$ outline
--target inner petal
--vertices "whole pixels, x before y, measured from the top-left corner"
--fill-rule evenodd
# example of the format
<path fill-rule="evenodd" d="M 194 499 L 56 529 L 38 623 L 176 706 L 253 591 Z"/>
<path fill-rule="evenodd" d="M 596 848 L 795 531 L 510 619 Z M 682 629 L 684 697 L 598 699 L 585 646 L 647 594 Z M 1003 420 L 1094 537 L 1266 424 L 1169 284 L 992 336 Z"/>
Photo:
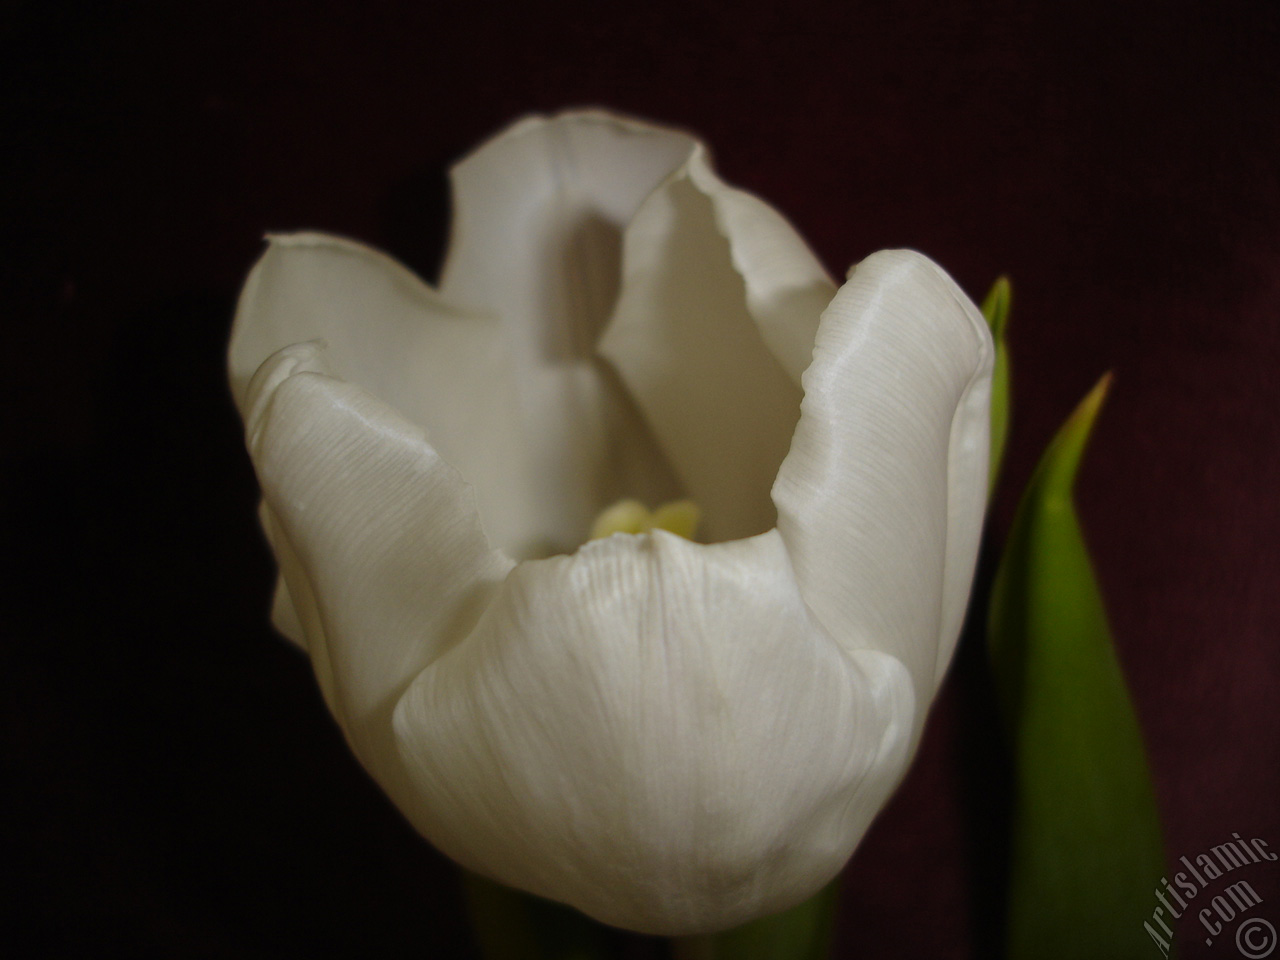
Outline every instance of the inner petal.
<path fill-rule="evenodd" d="M 750 537 L 774 527 L 777 515 L 769 493 L 779 466 L 786 455 L 798 416 L 802 391 L 767 345 L 751 312 L 743 274 L 735 267 L 732 245 L 719 224 L 714 199 L 696 183 L 691 163 L 649 197 L 627 230 L 622 294 L 600 348 L 619 370 L 676 471 L 687 495 L 702 508 L 704 537 L 711 542 Z M 795 327 L 808 328 L 808 317 L 797 317 Z"/>
<path fill-rule="evenodd" d="M 500 527 L 485 517 L 489 535 L 519 559 L 573 550 L 587 538 L 593 518 L 606 504 L 630 495 L 652 503 L 679 497 L 679 483 L 618 379 L 597 354 L 596 343 L 614 306 L 619 286 L 622 231 L 644 198 L 690 155 L 694 142 L 683 134 L 632 124 L 598 112 L 524 120 L 462 161 L 452 172 L 456 210 L 450 254 L 442 275 L 441 292 L 449 302 L 502 319 L 511 362 L 510 383 L 518 441 L 507 454 L 510 472 L 519 475 L 518 511 Z"/>

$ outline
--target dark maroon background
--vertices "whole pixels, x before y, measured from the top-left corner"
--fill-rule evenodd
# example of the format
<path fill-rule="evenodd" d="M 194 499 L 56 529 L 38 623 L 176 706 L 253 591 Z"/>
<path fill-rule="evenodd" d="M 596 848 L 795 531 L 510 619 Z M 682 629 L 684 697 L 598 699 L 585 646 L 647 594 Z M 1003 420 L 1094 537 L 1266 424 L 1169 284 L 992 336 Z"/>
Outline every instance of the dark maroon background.
<path fill-rule="evenodd" d="M 444 165 L 522 112 L 597 104 L 689 127 L 713 144 L 723 176 L 777 204 L 836 272 L 880 247 L 911 245 L 935 257 L 977 298 L 1001 271 L 1014 278 L 1015 429 L 992 531 L 997 543 L 1037 453 L 1072 405 L 1106 369 L 1117 373 L 1078 498 L 1150 749 L 1171 859 L 1200 852 L 1238 832 L 1280 845 L 1280 437 L 1280 123 L 1280 19 L 1276 3 L 822 3 L 791 11 L 698 0 L 688 5 L 494 5 L 482 3 L 7 4 L 0 24 L 3 113 L 3 471 L 6 555 L 20 566 L 1 662 L 8 797 L 4 861 L 22 956 L 391 958 L 465 955 L 467 939 L 451 867 L 407 828 L 347 754 L 300 658 L 265 622 L 272 567 L 254 521 L 255 490 L 221 372 L 234 294 L 268 229 L 319 228 L 374 242 L 430 275 L 442 248 L 447 212 Z M 913 773 L 846 872 L 838 957 L 968 958 L 994 956 L 1000 897 L 1000 755 L 975 637 L 967 637 Z M 1259 913 L 1280 925 L 1278 871 L 1258 866 L 1249 877 L 1266 899 Z M 1186 956 L 1234 956 L 1231 943 L 1196 952 L 1202 935 L 1188 925 Z"/>

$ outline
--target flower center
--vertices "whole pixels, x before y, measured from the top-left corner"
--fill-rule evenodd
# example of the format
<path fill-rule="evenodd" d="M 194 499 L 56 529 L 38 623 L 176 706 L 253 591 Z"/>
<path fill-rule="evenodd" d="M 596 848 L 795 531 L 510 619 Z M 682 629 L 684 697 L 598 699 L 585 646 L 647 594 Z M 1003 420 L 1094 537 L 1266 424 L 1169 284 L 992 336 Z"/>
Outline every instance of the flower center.
<path fill-rule="evenodd" d="M 592 540 L 605 538 L 615 533 L 639 534 L 655 529 L 662 529 L 690 540 L 694 538 L 701 513 L 696 504 L 689 500 L 672 501 L 661 505 L 651 512 L 639 500 L 624 499 L 603 510 L 593 523 L 590 536 Z"/>

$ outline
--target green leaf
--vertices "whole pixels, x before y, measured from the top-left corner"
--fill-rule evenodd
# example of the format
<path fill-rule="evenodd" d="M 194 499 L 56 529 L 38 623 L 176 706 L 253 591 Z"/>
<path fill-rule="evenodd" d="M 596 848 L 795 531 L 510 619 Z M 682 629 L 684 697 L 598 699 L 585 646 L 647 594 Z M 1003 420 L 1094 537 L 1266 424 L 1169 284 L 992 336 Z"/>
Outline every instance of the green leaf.
<path fill-rule="evenodd" d="M 995 486 L 1003 459 L 1008 434 L 1010 418 L 1010 374 L 1006 332 L 1009 320 L 1012 294 L 1010 280 L 1002 275 L 994 284 L 984 300 L 982 310 L 991 330 L 995 344 L 995 353 L 992 383 L 989 486 L 988 497 Z"/>
<path fill-rule="evenodd" d="M 481 957 L 485 960 L 602 960 L 618 956 L 619 933 L 568 907 L 533 896 L 464 871 L 463 878 L 468 914 Z"/>
<path fill-rule="evenodd" d="M 781 913 L 756 920 L 743 926 L 718 934 L 681 938 L 674 941 L 674 957 L 678 960 L 825 960 L 829 952 L 839 881 L 834 881 L 808 901 Z"/>
<path fill-rule="evenodd" d="M 1072 488 L 1092 426 L 1110 383 L 1108 374 L 1080 404 L 1047 449 L 1022 499 L 994 584 L 988 621 L 991 664 L 1014 753 L 1014 794 L 1007 938 L 1009 960 L 1148 960 L 1159 952 L 1143 924 L 1150 921 L 1165 863 L 1157 811 L 1141 734 L 1122 674 L 1072 498 Z"/>

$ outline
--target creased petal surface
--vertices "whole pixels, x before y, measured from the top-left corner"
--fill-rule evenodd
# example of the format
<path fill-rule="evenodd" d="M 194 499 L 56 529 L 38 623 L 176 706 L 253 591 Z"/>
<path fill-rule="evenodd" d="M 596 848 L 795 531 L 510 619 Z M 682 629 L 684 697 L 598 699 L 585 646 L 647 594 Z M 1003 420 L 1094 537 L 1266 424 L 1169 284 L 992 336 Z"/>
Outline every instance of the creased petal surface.
<path fill-rule="evenodd" d="M 512 564 L 486 542 L 469 488 L 426 442 L 420 429 L 357 386 L 335 378 L 327 369 L 320 346 L 309 342 L 282 350 L 264 364 L 244 393 L 249 448 L 263 492 L 270 524 L 268 530 L 302 626 L 313 665 L 327 701 L 358 757 L 411 818 L 417 820 L 419 798 L 406 783 L 392 736 L 391 714 L 409 681 L 472 629 Z"/>
<path fill-rule="evenodd" d="M 658 530 L 650 535 L 615 535 L 567 556 L 523 563 L 515 569 L 468 639 L 421 672 L 394 713 L 396 734 L 408 770 L 429 814 L 426 835 L 458 861 L 501 881 L 568 902 L 606 922 L 652 933 L 682 933 L 728 926 L 802 900 L 839 870 L 902 771 L 915 709 L 909 675 L 897 660 L 874 651 L 846 651 L 815 625 L 795 585 L 784 546 L 776 531 L 743 541 L 703 547 Z"/>
<path fill-rule="evenodd" d="M 990 334 L 978 310 L 938 266 L 917 252 L 899 250 L 876 253 L 856 266 L 821 319 L 812 364 L 803 377 L 805 393 L 800 421 L 773 490 L 779 529 L 793 561 L 802 595 L 817 619 L 835 638 L 852 646 L 880 649 L 905 663 L 913 675 L 918 703 L 929 703 L 950 657 L 963 616 L 982 521 L 987 465 L 987 411 L 992 351 Z M 925 715 L 917 714 L 917 735 Z"/>

